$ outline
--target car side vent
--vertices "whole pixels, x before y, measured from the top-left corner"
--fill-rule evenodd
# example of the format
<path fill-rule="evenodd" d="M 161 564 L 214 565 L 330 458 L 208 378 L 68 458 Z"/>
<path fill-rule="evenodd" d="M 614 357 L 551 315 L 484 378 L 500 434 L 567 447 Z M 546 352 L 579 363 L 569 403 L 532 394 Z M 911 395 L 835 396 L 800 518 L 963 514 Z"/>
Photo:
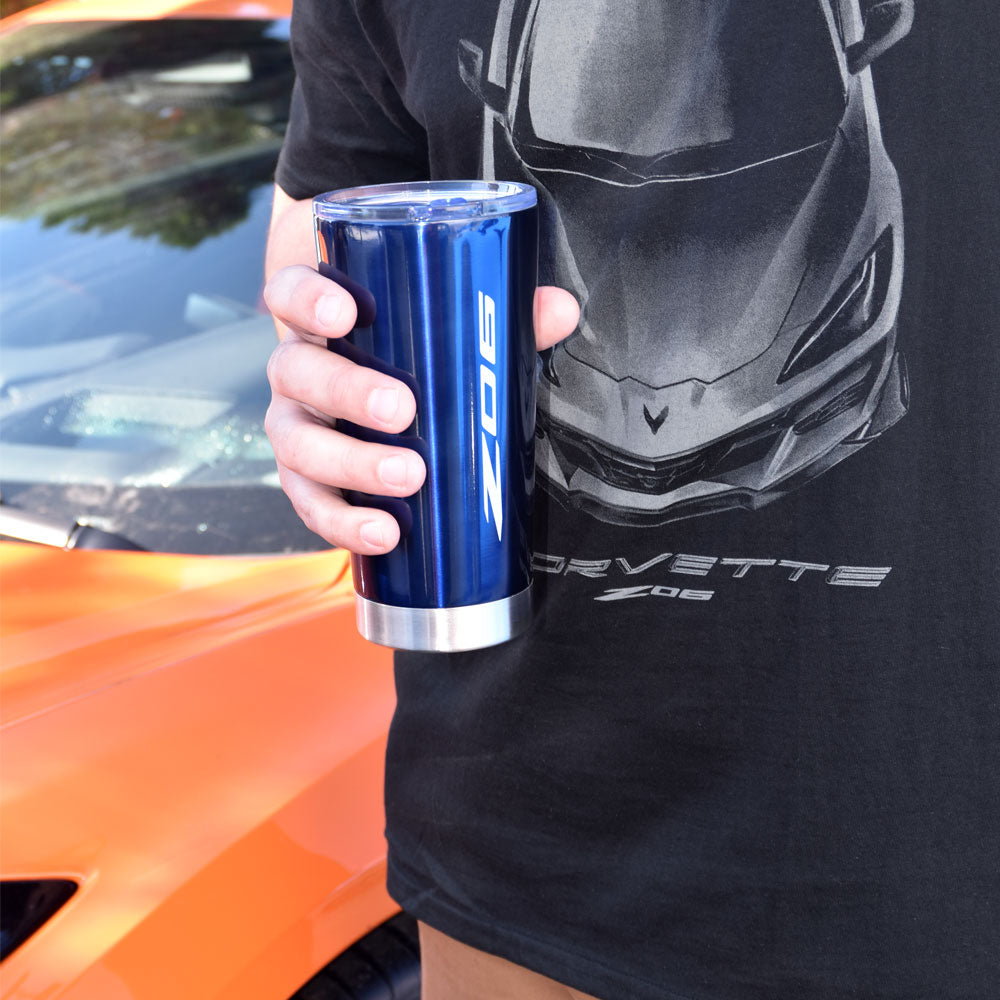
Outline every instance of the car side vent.
<path fill-rule="evenodd" d="M 30 880 L 26 879 L 5 879 L 0 884 L 0 962 L 4 959 L 34 933 L 60 909 L 78 889 L 74 881 L 63 879 Z"/>

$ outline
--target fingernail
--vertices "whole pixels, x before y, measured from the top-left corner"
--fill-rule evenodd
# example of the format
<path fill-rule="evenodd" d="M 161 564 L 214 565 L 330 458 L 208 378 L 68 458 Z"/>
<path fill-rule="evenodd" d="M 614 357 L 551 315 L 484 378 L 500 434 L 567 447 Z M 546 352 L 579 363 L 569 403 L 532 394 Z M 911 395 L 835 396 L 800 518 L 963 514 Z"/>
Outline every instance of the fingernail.
<path fill-rule="evenodd" d="M 370 545 L 380 547 L 384 545 L 384 537 L 382 529 L 377 521 L 369 521 L 363 523 L 359 529 L 359 533 L 363 541 Z"/>
<path fill-rule="evenodd" d="M 315 315 L 321 325 L 331 329 L 336 328 L 343 314 L 343 306 L 342 297 L 338 295 L 325 295 L 318 299 L 315 308 Z"/>
<path fill-rule="evenodd" d="M 395 486 L 402 486 L 406 484 L 408 462 L 400 456 L 393 456 L 382 460 L 379 464 L 379 474 L 384 483 Z"/>
<path fill-rule="evenodd" d="M 392 388 L 380 388 L 375 390 L 369 395 L 368 408 L 371 415 L 381 422 L 388 423 L 395 417 L 399 406 L 399 390 Z"/>

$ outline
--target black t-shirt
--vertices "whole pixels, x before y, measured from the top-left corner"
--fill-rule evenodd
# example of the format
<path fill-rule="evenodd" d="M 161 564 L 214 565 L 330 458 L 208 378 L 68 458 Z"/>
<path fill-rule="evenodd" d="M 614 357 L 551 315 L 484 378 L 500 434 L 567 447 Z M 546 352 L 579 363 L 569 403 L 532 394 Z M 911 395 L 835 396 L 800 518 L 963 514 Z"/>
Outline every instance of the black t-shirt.
<path fill-rule="evenodd" d="M 990 998 L 1000 995 L 998 515 L 998 188 L 993 77 L 1000 16 L 994 3 L 921 4 L 905 38 L 907 3 L 875 4 L 864 27 L 858 0 L 589 0 L 296 1 L 292 35 L 299 76 L 278 182 L 294 198 L 353 184 L 436 177 L 526 180 L 538 188 L 542 222 L 541 280 L 571 289 L 584 307 L 579 331 L 545 357 L 539 385 L 536 574 L 541 611 L 527 636 L 492 649 L 457 655 L 397 655 L 397 703 L 386 770 L 390 891 L 408 911 L 451 935 L 604 998 L 747 1000 L 785 998 Z"/>

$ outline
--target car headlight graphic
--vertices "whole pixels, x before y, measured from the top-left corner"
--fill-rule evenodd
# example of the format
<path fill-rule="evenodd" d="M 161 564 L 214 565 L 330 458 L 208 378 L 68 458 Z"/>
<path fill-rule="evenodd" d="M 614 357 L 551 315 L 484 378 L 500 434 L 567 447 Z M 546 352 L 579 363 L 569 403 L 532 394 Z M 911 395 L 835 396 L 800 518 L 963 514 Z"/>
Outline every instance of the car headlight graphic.
<path fill-rule="evenodd" d="M 77 885 L 74 881 L 63 879 L 5 879 L 0 884 L 0 960 L 4 959 L 54 915 L 76 891 Z"/>
<path fill-rule="evenodd" d="M 874 246 L 832 297 L 814 322 L 810 324 L 795 344 L 777 380 L 780 384 L 814 367 L 851 343 L 868 330 L 876 322 L 884 307 L 892 270 L 893 244 L 892 228 L 888 227 L 883 232 Z"/>

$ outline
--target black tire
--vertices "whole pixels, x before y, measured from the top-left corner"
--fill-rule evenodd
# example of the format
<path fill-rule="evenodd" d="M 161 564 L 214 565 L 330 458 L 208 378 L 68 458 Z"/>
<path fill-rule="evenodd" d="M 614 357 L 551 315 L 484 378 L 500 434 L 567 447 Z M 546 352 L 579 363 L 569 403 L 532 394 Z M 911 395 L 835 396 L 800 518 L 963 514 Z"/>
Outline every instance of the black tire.
<path fill-rule="evenodd" d="M 294 994 L 289 1000 L 420 1000 L 420 963 L 418 934 L 415 920 L 401 913 L 366 935 L 327 965 Z"/>

